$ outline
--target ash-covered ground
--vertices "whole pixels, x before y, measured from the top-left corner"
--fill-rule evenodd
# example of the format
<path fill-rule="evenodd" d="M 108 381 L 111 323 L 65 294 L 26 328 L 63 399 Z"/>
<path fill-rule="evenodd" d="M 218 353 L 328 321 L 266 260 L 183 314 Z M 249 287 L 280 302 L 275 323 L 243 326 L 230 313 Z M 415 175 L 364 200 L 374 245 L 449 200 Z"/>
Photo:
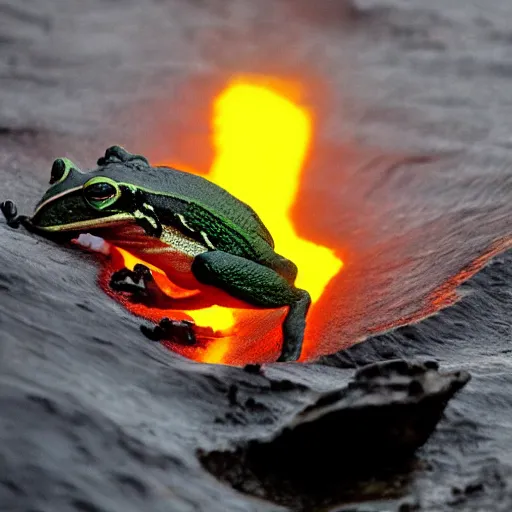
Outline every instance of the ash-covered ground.
<path fill-rule="evenodd" d="M 237 368 L 196 364 L 146 341 L 139 332 L 139 321 L 102 293 L 96 284 L 97 266 L 93 258 L 0 224 L 0 511 L 278 511 L 284 507 L 249 495 L 261 495 L 256 480 L 240 494 L 207 471 L 196 454 L 225 451 L 276 433 L 320 394 L 345 387 L 358 366 L 399 357 L 437 359 L 443 371 L 469 371 L 473 379 L 449 402 L 440 424 L 407 470 L 362 487 L 351 505 L 282 500 L 290 509 L 382 511 L 411 510 L 511 510 L 512 422 L 511 407 L 512 255 L 505 251 L 511 235 L 512 192 L 511 147 L 512 6 L 503 1 L 422 0 L 362 0 L 358 2 L 241 0 L 159 1 L 0 0 L 0 199 L 14 199 L 22 213 L 29 213 L 47 186 L 52 160 L 64 155 L 89 168 L 110 144 L 119 144 L 155 159 L 172 158 L 206 170 L 212 156 L 208 144 L 208 106 L 212 94 L 231 73 L 261 73 L 303 80 L 312 92 L 309 100 L 317 112 L 316 138 L 295 213 L 299 225 L 307 215 L 300 204 L 320 202 L 306 234 L 342 239 L 346 267 L 329 290 L 329 304 L 341 317 L 325 314 L 322 345 L 327 352 L 373 335 L 351 349 L 310 364 L 266 365 L 263 377 Z M 443 301 L 432 299 L 437 289 L 447 293 L 470 266 L 498 240 L 502 249 L 486 267 L 459 288 L 460 302 L 437 312 Z M 425 165 L 395 165 L 403 155 L 434 153 L 444 156 Z M 426 314 L 428 318 L 387 333 L 380 332 Z M 328 216 L 332 204 L 344 214 Z"/>

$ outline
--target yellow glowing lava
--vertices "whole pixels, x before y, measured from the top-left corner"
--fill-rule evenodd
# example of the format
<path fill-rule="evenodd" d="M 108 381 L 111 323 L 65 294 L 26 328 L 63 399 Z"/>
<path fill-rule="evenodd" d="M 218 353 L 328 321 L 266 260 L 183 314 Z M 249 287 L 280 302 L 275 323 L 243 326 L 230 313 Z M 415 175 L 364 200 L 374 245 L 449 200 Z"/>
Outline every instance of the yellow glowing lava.
<path fill-rule="evenodd" d="M 317 301 L 328 283 L 342 268 L 342 263 L 331 250 L 300 238 L 295 231 L 289 213 L 296 199 L 303 165 L 309 149 L 312 131 L 312 122 L 310 113 L 276 92 L 264 86 L 236 81 L 231 85 L 216 99 L 213 124 L 213 140 L 216 152 L 216 157 L 208 178 L 251 206 L 258 214 L 273 236 L 277 252 L 293 261 L 299 269 L 296 285 L 310 292 L 313 302 Z"/>
<path fill-rule="evenodd" d="M 319 299 L 328 283 L 341 269 L 343 264 L 331 250 L 301 238 L 297 235 L 290 217 L 290 210 L 296 200 L 303 165 L 309 149 L 312 132 L 312 121 L 310 113 L 278 93 L 264 86 L 236 80 L 217 98 L 214 107 L 213 136 L 216 158 L 208 175 L 209 179 L 251 206 L 258 214 L 273 236 L 276 251 L 294 262 L 299 268 L 296 286 L 305 289 L 310 293 L 313 303 Z M 229 349 L 229 343 L 225 341 L 214 342 L 205 352 L 201 360 L 211 363 L 222 363 Z"/>

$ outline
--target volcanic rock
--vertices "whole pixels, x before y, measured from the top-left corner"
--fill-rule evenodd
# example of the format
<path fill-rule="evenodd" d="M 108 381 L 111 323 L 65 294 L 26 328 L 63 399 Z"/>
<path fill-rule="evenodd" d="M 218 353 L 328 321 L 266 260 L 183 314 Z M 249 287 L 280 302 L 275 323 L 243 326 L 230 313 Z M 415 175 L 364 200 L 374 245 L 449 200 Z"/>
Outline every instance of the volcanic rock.
<path fill-rule="evenodd" d="M 388 482 L 392 473 L 400 474 L 411 460 L 415 451 L 426 442 L 438 423 L 448 402 L 471 378 L 465 371 L 440 372 L 436 361 L 411 361 L 397 359 L 367 365 L 359 369 L 350 383 L 342 389 L 320 395 L 313 404 L 306 407 L 289 421 L 277 432 L 265 439 L 252 440 L 233 452 L 220 451 L 200 454 L 202 462 L 206 468 L 241 491 L 272 499 L 286 505 L 308 507 L 323 501 L 329 496 L 340 499 L 355 498 L 354 494 L 370 495 L 382 490 L 379 486 L 369 485 L 369 481 L 384 477 Z M 391 485 L 390 492 L 397 491 Z"/>

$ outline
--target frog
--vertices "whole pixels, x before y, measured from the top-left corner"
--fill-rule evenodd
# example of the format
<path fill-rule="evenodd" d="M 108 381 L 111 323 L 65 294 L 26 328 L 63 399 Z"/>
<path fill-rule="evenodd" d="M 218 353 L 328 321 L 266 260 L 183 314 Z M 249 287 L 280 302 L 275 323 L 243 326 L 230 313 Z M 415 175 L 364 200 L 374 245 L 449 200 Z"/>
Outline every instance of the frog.
<path fill-rule="evenodd" d="M 276 251 L 273 236 L 253 208 L 204 176 L 162 165 L 152 166 L 145 156 L 128 152 L 122 145 L 110 146 L 96 162 L 96 167 L 84 171 L 67 157 L 53 160 L 48 188 L 36 206 L 32 217 L 18 215 L 16 205 L 10 200 L 0 205 L 9 226 L 16 228 L 21 225 L 30 231 L 58 242 L 68 242 L 90 233 L 131 252 L 142 260 L 164 271 L 171 281 L 178 283 L 181 290 L 190 291 L 179 298 L 171 298 L 173 308 L 197 299 L 194 291 L 203 290 L 202 297 L 208 297 L 212 290 L 219 292 L 222 304 L 244 304 L 257 309 L 287 309 L 281 327 L 282 343 L 277 362 L 295 362 L 301 358 L 307 316 L 312 303 L 308 291 L 296 286 L 298 270 L 296 264 Z M 110 286 L 117 293 L 130 293 L 133 300 L 141 300 L 141 295 L 155 300 L 154 276 L 148 266 L 138 263 L 133 269 L 123 268 L 111 275 Z M 188 330 L 185 340 L 191 345 L 196 341 L 193 332 L 193 322 L 164 319 L 152 329 L 140 326 L 147 338 L 159 340 L 172 335 L 173 329 Z"/>

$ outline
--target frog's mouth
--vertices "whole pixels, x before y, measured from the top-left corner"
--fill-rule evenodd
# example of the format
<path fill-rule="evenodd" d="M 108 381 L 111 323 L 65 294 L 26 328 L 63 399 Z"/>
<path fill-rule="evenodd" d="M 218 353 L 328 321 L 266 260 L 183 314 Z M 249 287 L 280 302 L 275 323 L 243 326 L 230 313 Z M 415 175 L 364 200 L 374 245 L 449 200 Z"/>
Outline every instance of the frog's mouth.
<path fill-rule="evenodd" d="M 49 218 L 41 217 L 40 213 L 36 212 L 29 220 L 30 225 L 35 231 L 43 233 L 50 237 L 57 236 L 61 234 L 63 238 L 67 236 L 72 236 L 76 234 L 103 229 L 117 229 L 117 227 L 136 222 L 132 215 L 123 213 L 117 214 L 102 218 L 96 218 L 86 219 L 64 224 L 55 222 L 54 218 Z"/>
<path fill-rule="evenodd" d="M 70 244 L 91 252 L 107 255 L 111 254 L 111 244 L 106 239 L 101 236 L 95 235 L 88 231 L 79 231 L 75 230 L 71 231 L 55 231 L 55 232 L 40 230 L 36 229 L 32 229 L 30 230 L 41 236 L 56 243 L 66 245 Z"/>
<path fill-rule="evenodd" d="M 83 221 L 61 226 L 42 226 L 34 223 L 34 217 L 29 219 L 26 226 L 29 230 L 57 243 L 66 244 L 71 243 L 85 249 L 88 249 L 94 252 L 100 252 L 105 253 L 105 246 L 110 242 L 118 241 L 119 243 L 134 241 L 141 243 L 147 238 L 142 228 L 136 225 L 132 217 L 112 219 L 105 222 L 98 223 L 96 219 L 94 222 Z"/>
<path fill-rule="evenodd" d="M 99 227 L 95 229 L 67 232 L 67 242 L 87 251 L 106 255 L 110 255 L 113 246 L 124 248 L 135 253 L 144 253 L 148 247 L 166 246 L 163 242 L 147 235 L 143 228 L 132 222 L 127 222 L 105 227 Z"/>

